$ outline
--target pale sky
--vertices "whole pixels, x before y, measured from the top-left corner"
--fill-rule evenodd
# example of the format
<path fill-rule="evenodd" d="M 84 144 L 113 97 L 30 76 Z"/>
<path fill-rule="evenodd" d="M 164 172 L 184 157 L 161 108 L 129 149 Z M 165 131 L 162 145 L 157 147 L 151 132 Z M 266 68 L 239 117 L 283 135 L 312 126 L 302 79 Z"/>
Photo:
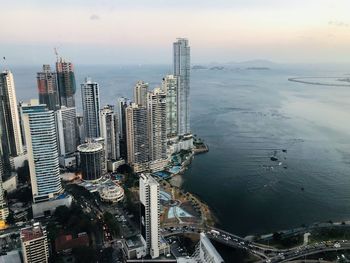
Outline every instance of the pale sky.
<path fill-rule="evenodd" d="M 69 58 L 78 64 L 121 64 L 125 63 L 138 64 L 171 63 L 172 42 L 178 37 L 188 37 L 192 50 L 192 63 L 239 61 L 257 59 L 265 59 L 285 63 L 350 62 L 350 0 L 147 0 L 56 0 L 30 0 L 24 1 L 10 0 L 0 0 L 0 56 L 6 56 L 9 64 L 35 64 L 50 63 L 54 58 L 53 48 L 57 46 L 61 55 Z"/>

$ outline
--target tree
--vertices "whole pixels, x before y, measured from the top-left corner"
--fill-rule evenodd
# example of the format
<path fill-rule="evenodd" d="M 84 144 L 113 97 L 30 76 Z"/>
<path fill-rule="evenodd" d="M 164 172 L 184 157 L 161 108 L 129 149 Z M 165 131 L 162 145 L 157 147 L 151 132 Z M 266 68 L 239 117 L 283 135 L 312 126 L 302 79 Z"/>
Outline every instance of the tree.
<path fill-rule="evenodd" d="M 10 211 L 10 212 L 7 218 L 6 219 L 6 224 L 11 225 L 15 223 L 15 219 L 13 214 L 14 213 Z"/>
<path fill-rule="evenodd" d="M 21 183 L 26 183 L 30 181 L 30 174 L 28 162 L 26 159 L 23 166 L 18 168 L 17 171 L 18 181 Z"/>
<path fill-rule="evenodd" d="M 104 221 L 107 225 L 113 235 L 115 236 L 119 235 L 120 231 L 120 229 L 118 224 L 111 213 L 107 212 L 105 212 L 103 216 Z"/>
<path fill-rule="evenodd" d="M 72 250 L 72 254 L 73 254 L 75 258 L 77 263 L 95 263 L 96 261 L 96 255 L 94 249 L 93 249 L 89 247 L 77 247 L 79 248 L 75 248 Z"/>

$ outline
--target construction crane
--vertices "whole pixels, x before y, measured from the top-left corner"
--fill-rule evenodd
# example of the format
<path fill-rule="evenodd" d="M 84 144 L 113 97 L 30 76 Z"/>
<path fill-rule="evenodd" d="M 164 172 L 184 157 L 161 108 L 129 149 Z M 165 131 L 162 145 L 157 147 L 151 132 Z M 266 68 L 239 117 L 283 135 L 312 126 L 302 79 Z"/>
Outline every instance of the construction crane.
<path fill-rule="evenodd" d="M 54 47 L 54 52 L 56 56 L 57 62 L 59 59 L 58 48 Z"/>

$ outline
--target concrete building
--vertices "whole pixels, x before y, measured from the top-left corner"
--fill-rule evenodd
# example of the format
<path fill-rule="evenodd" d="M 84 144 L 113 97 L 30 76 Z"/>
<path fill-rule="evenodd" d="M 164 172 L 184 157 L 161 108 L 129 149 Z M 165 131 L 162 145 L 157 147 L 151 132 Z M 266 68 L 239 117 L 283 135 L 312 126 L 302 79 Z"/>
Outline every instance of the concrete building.
<path fill-rule="evenodd" d="M 59 96 L 60 106 L 71 107 L 75 107 L 75 100 L 76 86 L 74 70 L 73 64 L 70 62 L 64 61 L 61 57 L 56 63 L 57 82 L 58 86 Z"/>
<path fill-rule="evenodd" d="M 85 137 L 90 139 L 100 137 L 100 121 L 99 117 L 100 105 L 100 101 L 99 86 L 96 82 L 92 82 L 88 77 L 82 85 L 81 83 L 81 88 L 82 100 L 84 124 Z"/>
<path fill-rule="evenodd" d="M 196 249 L 192 257 L 188 257 L 184 258 L 183 257 L 177 258 L 177 262 L 180 263 L 224 263 L 224 260 L 210 241 L 208 237 L 203 233 L 201 233 L 200 236 L 200 240 L 198 246 L 196 246 Z"/>
<path fill-rule="evenodd" d="M 119 137 L 119 141 L 120 157 L 126 160 L 127 158 L 127 151 L 126 132 L 126 117 L 125 115 L 126 109 L 131 103 L 132 102 L 128 99 L 123 97 L 122 98 L 118 98 L 116 112 L 118 116 L 118 124 L 119 130 L 118 128 Z"/>
<path fill-rule="evenodd" d="M 33 100 L 28 104 L 22 104 L 22 117 L 27 147 L 32 191 L 34 204 L 52 199 L 63 192 L 60 177 L 57 138 L 57 133 L 55 119 L 55 113 L 52 111 L 47 109 L 46 105 L 40 105 L 37 100 Z"/>
<path fill-rule="evenodd" d="M 20 233 L 20 237 L 22 249 L 22 252 L 24 263 L 45 263 L 49 262 L 48 257 L 49 259 L 49 253 L 47 236 L 45 228 L 39 223 L 34 223 L 33 226 L 21 229 Z"/>
<path fill-rule="evenodd" d="M 176 137 L 177 135 L 178 128 L 177 121 L 178 123 L 177 116 L 177 92 L 178 78 L 173 75 L 168 75 L 164 78 L 163 79 L 162 84 L 162 88 L 163 90 L 166 94 L 166 115 L 167 137 L 169 138 Z"/>
<path fill-rule="evenodd" d="M 39 103 L 42 104 L 46 104 L 48 108 L 48 109 L 56 111 L 60 107 L 58 90 L 57 85 L 57 78 L 56 73 L 51 71 L 50 65 L 43 65 L 43 69 L 42 72 L 38 72 L 37 75 L 37 84 L 39 95 Z"/>
<path fill-rule="evenodd" d="M 190 48 L 187 39 L 183 38 L 178 38 L 176 42 L 173 43 L 173 58 L 174 76 L 178 77 L 177 105 L 178 111 L 177 110 L 178 118 L 178 135 L 181 136 L 191 133 L 190 126 L 189 104 L 190 84 Z"/>
<path fill-rule="evenodd" d="M 153 177 L 149 175 L 141 174 L 139 182 L 139 190 L 141 210 L 141 234 L 143 238 L 146 242 L 147 249 L 147 253 L 153 258 L 159 257 L 160 253 L 160 234 L 159 230 L 160 224 L 160 204 L 159 200 L 160 196 L 159 189 L 159 184 Z"/>
<path fill-rule="evenodd" d="M 119 141 L 119 135 L 118 128 L 119 130 L 118 119 L 117 114 L 114 113 L 114 107 L 110 105 L 106 105 L 100 112 L 100 133 L 102 138 L 104 138 L 105 152 L 105 158 L 107 161 L 110 160 L 117 160 L 120 158 Z"/>
<path fill-rule="evenodd" d="M 90 181 L 94 181 L 98 180 L 102 177 L 103 173 L 103 159 L 104 151 L 103 153 L 103 148 L 102 144 L 89 142 L 90 143 L 83 144 L 78 146 L 80 168 L 82 173 L 82 179 L 85 180 Z"/>
<path fill-rule="evenodd" d="M 125 254 L 128 259 L 140 259 L 146 256 L 147 255 L 147 251 L 146 249 L 147 245 L 145 241 L 141 235 L 137 235 L 132 237 L 126 238 L 122 240 L 123 248 L 123 250 Z"/>
<path fill-rule="evenodd" d="M 0 103 L 2 108 L 0 112 L 1 116 L 4 126 L 2 126 L 4 139 L 7 139 L 6 146 L 7 149 L 3 149 L 5 155 L 5 151 L 9 151 L 9 156 L 17 156 L 23 154 L 23 145 L 20 124 L 15 87 L 13 75 L 8 69 L 0 74 Z"/>
<path fill-rule="evenodd" d="M 0 226 L 3 225 L 7 218 L 9 214 L 9 212 L 8 208 L 7 203 L 4 196 L 3 183 L 2 179 L 3 175 L 3 167 L 1 157 L 0 159 Z M 1 155 L 1 150 L 0 153 Z"/>
<path fill-rule="evenodd" d="M 135 172 L 140 172 L 144 171 L 148 169 L 149 159 L 149 149 L 148 136 L 147 113 L 147 109 L 136 104 L 132 103 L 131 105 L 126 108 L 126 128 L 127 150 L 127 160 L 128 164 L 132 166 Z"/>
<path fill-rule="evenodd" d="M 148 130 L 149 152 L 149 166 L 152 171 L 159 171 L 163 170 L 167 163 L 167 138 L 166 131 L 167 133 L 166 118 L 166 93 L 159 88 L 155 88 L 153 92 L 149 92 L 147 97 L 148 123 Z"/>
<path fill-rule="evenodd" d="M 118 185 L 113 183 L 112 185 L 108 185 L 100 188 L 99 191 L 99 195 L 101 199 L 103 202 L 112 203 L 116 203 L 121 201 L 124 197 L 124 191 L 122 187 Z"/>
<path fill-rule="evenodd" d="M 77 127 L 76 134 L 77 135 L 76 138 L 77 140 L 76 145 L 79 145 L 85 143 L 85 138 L 84 125 L 83 116 L 77 114 L 76 119 L 76 129 Z"/>
<path fill-rule="evenodd" d="M 58 137 L 58 142 L 60 159 L 64 160 L 69 157 L 76 151 L 77 145 L 77 138 L 76 133 L 77 129 L 76 124 L 76 108 L 74 107 L 68 108 L 63 106 L 58 110 L 56 112 L 56 118 Z M 61 166 L 66 166 L 66 162 L 60 161 Z"/>
<path fill-rule="evenodd" d="M 148 84 L 143 81 L 138 81 L 135 86 L 134 89 L 134 102 L 140 106 L 142 107 L 146 107 L 147 103 L 147 102 Z"/>

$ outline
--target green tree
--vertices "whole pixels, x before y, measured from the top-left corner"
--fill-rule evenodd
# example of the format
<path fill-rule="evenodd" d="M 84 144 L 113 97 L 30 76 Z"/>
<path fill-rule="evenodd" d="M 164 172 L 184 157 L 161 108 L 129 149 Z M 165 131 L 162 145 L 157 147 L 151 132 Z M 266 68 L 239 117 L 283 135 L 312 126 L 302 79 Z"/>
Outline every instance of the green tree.
<path fill-rule="evenodd" d="M 10 212 L 7 218 L 6 219 L 6 224 L 11 225 L 13 225 L 15 223 L 15 219 L 13 214 L 14 213 L 10 211 Z"/>

